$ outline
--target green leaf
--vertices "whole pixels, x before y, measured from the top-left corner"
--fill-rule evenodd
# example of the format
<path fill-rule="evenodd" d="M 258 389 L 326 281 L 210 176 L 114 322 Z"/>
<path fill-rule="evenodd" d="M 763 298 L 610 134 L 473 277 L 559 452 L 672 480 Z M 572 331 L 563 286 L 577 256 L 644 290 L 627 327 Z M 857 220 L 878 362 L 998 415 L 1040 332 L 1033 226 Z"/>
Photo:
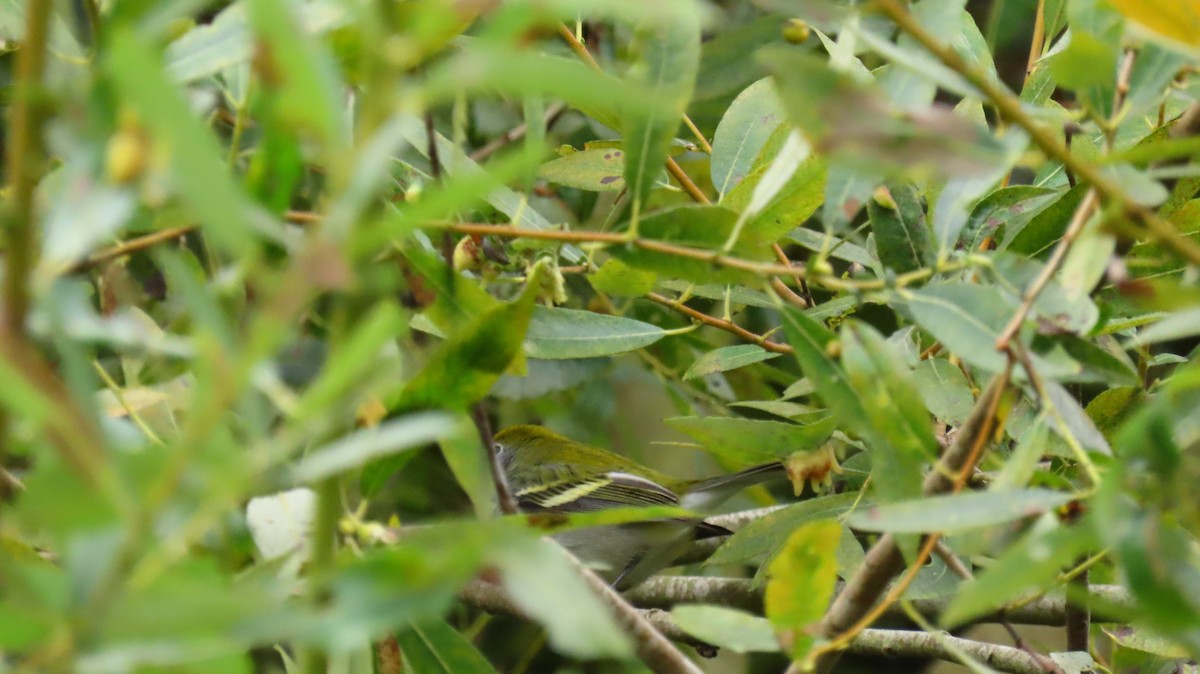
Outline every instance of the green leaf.
<path fill-rule="evenodd" d="M 656 25 L 639 27 L 638 40 L 643 51 L 642 58 L 631 75 L 634 81 L 645 85 L 649 101 L 655 105 L 655 110 L 649 113 L 627 113 L 622 124 L 626 154 L 625 179 L 635 204 L 640 203 L 652 187 L 667 156 L 667 149 L 675 135 L 694 86 L 700 60 L 700 29 L 699 14 L 686 4 L 663 5 L 678 10 L 665 12 Z"/>
<path fill-rule="evenodd" d="M 236 2 L 222 10 L 211 23 L 198 25 L 172 42 L 165 50 L 168 75 L 178 83 L 189 83 L 214 75 L 234 66 L 249 61 L 253 54 L 254 41 L 249 29 L 245 5 Z M 345 24 L 349 18 L 343 6 L 334 3 L 314 2 L 301 5 L 299 12 L 303 29 L 312 34 L 323 33 Z"/>
<path fill-rule="evenodd" d="M 835 341 L 834 335 L 821 324 L 801 311 L 785 307 L 783 314 L 785 332 L 803 373 L 814 385 L 817 393 L 828 407 L 846 427 L 857 432 L 865 428 L 866 412 L 859 397 L 848 383 L 845 372 L 829 356 L 831 346 Z"/>
<path fill-rule="evenodd" d="M 586 358 L 614 355 L 642 348 L 663 338 L 667 334 L 662 328 L 636 320 L 587 311 L 539 306 L 534 308 L 525 341 L 525 351 L 531 357 L 545 359 L 563 359 Z"/>
<path fill-rule="evenodd" d="M 1188 654 L 1186 649 L 1171 641 L 1155 634 L 1151 631 L 1135 626 L 1127 625 L 1122 627 L 1102 628 L 1105 634 L 1121 647 L 1132 649 L 1170 659 L 1186 658 Z"/>
<path fill-rule="evenodd" d="M 700 205 L 684 205 L 665 209 L 641 218 L 639 222 L 639 236 L 651 240 L 658 240 L 693 248 L 716 251 L 721 249 L 731 234 L 738 219 L 737 213 L 722 206 Z M 752 273 L 723 266 L 715 266 L 706 259 L 693 259 L 632 246 L 611 247 L 611 254 L 632 267 L 657 272 L 663 277 L 682 279 L 699 283 L 749 283 L 756 278 Z M 754 259 L 766 259 L 769 254 L 769 241 L 760 240 L 750 231 L 744 231 L 732 253 L 739 256 Z"/>
<path fill-rule="evenodd" d="M 311 133 L 323 143 L 331 159 L 339 156 L 338 150 L 345 146 L 347 137 L 339 104 L 344 95 L 344 87 L 332 57 L 319 41 L 306 34 L 299 19 L 297 7 L 282 0 L 251 0 L 248 5 L 250 19 L 261 41 L 258 47 L 268 54 L 272 70 L 271 99 L 277 113 L 289 124 Z"/>
<path fill-rule="evenodd" d="M 780 126 L 765 145 L 748 175 L 725 195 L 722 205 L 741 212 L 746 219 L 741 236 L 768 243 L 774 243 L 810 217 L 823 202 L 826 176 L 825 161 L 813 155 L 806 141 L 788 126 Z"/>
<path fill-rule="evenodd" d="M 768 351 L 756 345 L 750 344 L 723 347 L 707 352 L 693 363 L 681 378 L 685 381 L 715 373 L 728 371 L 777 357 L 781 354 Z"/>
<path fill-rule="evenodd" d="M 1200 308 L 1193 308 L 1180 311 L 1166 316 L 1161 320 L 1150 325 L 1138 331 L 1132 343 L 1142 346 L 1191 337 L 1200 333 Z"/>
<path fill-rule="evenodd" d="M 624 151 L 618 148 L 596 148 L 572 152 L 543 164 L 538 171 L 539 177 L 553 183 L 590 191 L 608 191 L 619 192 L 624 190 L 626 186 L 624 175 Z"/>
<path fill-rule="evenodd" d="M 441 436 L 438 441 L 444 458 L 459 484 L 470 499 L 477 517 L 482 520 L 492 518 L 499 510 L 495 485 L 493 481 L 492 468 L 487 450 L 483 447 L 478 430 L 471 418 L 464 414 L 455 415 L 453 428 Z"/>
<path fill-rule="evenodd" d="M 588 280 L 595 289 L 606 294 L 628 297 L 642 296 L 654 289 L 658 276 L 653 272 L 645 271 L 632 268 L 617 258 L 610 258 L 601 266 L 597 272 L 588 276 Z"/>
<path fill-rule="evenodd" d="M 997 339 L 1016 309 L 1015 303 L 993 286 L 971 285 L 956 283 L 931 284 L 908 295 L 907 305 L 918 325 L 941 343 L 950 351 L 970 364 L 997 373 L 1005 367 L 1006 359 L 994 346 Z"/>
<path fill-rule="evenodd" d="M 379 365 L 379 356 L 385 345 L 403 331 L 404 319 L 394 303 L 382 302 L 358 323 L 343 344 L 332 350 L 317 379 L 307 387 L 293 410 L 293 415 L 299 419 L 313 418 L 335 405 Z"/>
<path fill-rule="evenodd" d="M 505 587 L 516 604 L 547 630 L 551 646 L 565 655 L 579 658 L 628 657 L 633 653 L 628 637 L 613 621 L 610 610 L 592 591 L 568 561 L 563 550 L 550 540 L 537 540 L 509 550 L 500 556 L 499 562 Z"/>
<path fill-rule="evenodd" d="M 1044 404 L 1055 421 L 1050 426 L 1065 439 L 1072 439 L 1085 450 L 1111 456 L 1112 451 L 1105 437 L 1100 432 L 1076 399 L 1059 383 L 1047 380 L 1043 385 L 1045 395 Z"/>
<path fill-rule="evenodd" d="M 794 661 L 805 657 L 816 639 L 812 629 L 826 611 L 837 580 L 836 552 L 840 543 L 842 525 L 834 521 L 824 520 L 805 524 L 793 532 L 780 552 L 770 564 L 764 602 L 766 616 L 779 634 L 781 641 Z"/>
<path fill-rule="evenodd" d="M 770 78 L 763 78 L 752 84 L 740 93 L 729 106 L 716 129 L 712 143 L 713 151 L 710 167 L 712 182 L 719 195 L 723 197 L 749 175 L 768 140 L 786 117 Z"/>
<path fill-rule="evenodd" d="M 914 270 L 929 264 L 933 255 L 930 245 L 930 235 L 919 193 L 911 184 L 897 184 L 889 187 L 890 204 L 881 203 L 879 199 L 872 199 L 868 204 L 868 212 L 879 258 L 884 266 L 900 273 Z"/>
<path fill-rule="evenodd" d="M 1034 311 L 1043 323 L 1056 327 L 1062 331 L 1081 334 L 1089 332 L 1099 318 L 1099 310 L 1085 292 L 1073 294 L 1056 281 L 1049 281 L 1034 302 Z M 1014 304 L 1021 301 L 1026 291 L 1041 273 L 1044 266 L 1037 261 L 1006 253 L 1000 253 L 995 256 L 993 269 L 1006 283 L 1000 288 L 1006 290 Z"/>
<path fill-rule="evenodd" d="M 818 448 L 827 441 L 834 429 L 834 420 L 829 418 L 807 425 L 801 425 L 784 422 L 746 419 L 731 417 L 677 417 L 664 420 L 667 424 L 693 438 L 705 446 L 710 452 L 737 462 L 747 464 L 785 459 L 795 452 L 808 452 Z"/>
<path fill-rule="evenodd" d="M 1030 489 L 1018 491 L 994 492 L 974 492 L 934 496 L 921 499 L 875 506 L 856 511 L 848 518 L 848 525 L 859 530 L 901 533 L 918 533 L 937 532 L 952 534 L 1004 523 L 1037 515 L 1054 509 L 1076 499 L 1074 495 L 1042 489 Z"/>
<path fill-rule="evenodd" d="M 974 405 L 974 398 L 970 385 L 961 369 L 942 358 L 929 358 L 920 362 L 913 373 L 913 380 L 923 399 L 926 407 L 935 417 L 952 425 L 962 424 L 969 415 Z"/>
<path fill-rule="evenodd" d="M 671 615 L 677 625 L 687 633 L 707 643 L 737 653 L 760 652 L 779 652 L 779 646 L 770 622 L 765 619 L 746 612 L 721 606 L 684 604 L 672 608 Z"/>
<path fill-rule="evenodd" d="M 1117 66 L 1117 46 L 1087 32 L 1072 29 L 1065 49 L 1053 56 L 1050 60 L 1051 73 L 1061 86 L 1075 91 L 1102 90 L 1113 82 Z"/>
<path fill-rule="evenodd" d="M 170 165 L 175 187 L 188 207 L 202 223 L 214 242 L 230 255 L 238 259 L 250 256 L 254 237 L 248 202 L 233 180 L 223 162 L 215 139 L 194 115 L 180 93 L 163 74 L 161 61 L 152 48 L 130 29 L 118 29 L 113 36 L 112 48 L 107 51 L 105 69 L 123 98 L 136 110 L 157 141 L 170 150 Z"/>
<path fill-rule="evenodd" d="M 982 616 L 990 614 L 1016 599 L 1049 589 L 1056 584 L 1059 574 L 1098 545 L 1090 526 L 1054 526 L 1034 529 L 1016 543 L 1006 548 L 1000 556 L 975 578 L 961 584 L 940 619 L 941 626 L 951 629 Z"/>
<path fill-rule="evenodd" d="M 413 674 L 461 674 L 465 672 L 484 674 L 495 673 L 495 669 L 470 641 L 443 621 L 439 620 L 413 625 L 396 633 L 396 640 L 404 656 L 404 662 Z"/>
<path fill-rule="evenodd" d="M 1060 190 L 1029 185 L 1018 185 L 995 190 L 975 205 L 960 235 L 960 242 L 967 252 L 976 252 L 980 250 L 986 237 L 990 237 L 995 241 L 1004 241 L 1008 233 L 1018 231 L 1063 195 Z"/>
<path fill-rule="evenodd" d="M 1021 254 L 1027 257 L 1039 257 L 1051 248 L 1061 238 L 1072 216 L 1084 198 L 1089 188 L 1086 184 L 1079 184 L 1045 207 L 1022 227 L 1014 224 L 1006 228 L 1004 238 L 998 249 Z"/>
<path fill-rule="evenodd" d="M 526 288 L 517 300 L 490 308 L 462 324 L 434 353 L 425 365 L 393 400 L 384 401 L 388 409 L 464 408 L 483 397 L 518 355 L 530 324 L 541 273 L 538 266 L 530 275 Z"/>
<path fill-rule="evenodd" d="M 880 334 L 864 323 L 853 321 L 845 324 L 841 332 L 842 358 L 848 382 L 861 402 L 874 435 L 882 441 L 871 443 L 872 473 L 876 490 L 884 501 L 895 501 L 918 496 L 921 492 L 923 465 L 936 457 L 938 448 L 929 416 L 922 403 L 919 391 L 913 384 L 899 356 Z"/>
<path fill-rule="evenodd" d="M 427 445 L 455 430 L 455 419 L 450 415 L 439 412 L 420 412 L 387 421 L 374 428 L 365 428 L 308 454 L 294 471 L 297 482 L 311 483 L 346 471 L 382 457 Z"/>
<path fill-rule="evenodd" d="M 1049 428 L 1044 418 L 1038 417 L 1032 426 L 1020 434 L 1018 443 L 1006 460 L 1000 473 L 989 486 L 989 491 L 998 492 L 1025 488 L 1036 472 L 1038 463 L 1047 451 Z"/>
<path fill-rule="evenodd" d="M 741 528 L 720 547 L 704 564 L 714 566 L 744 563 L 770 555 L 780 548 L 789 535 L 800 526 L 809 522 L 842 516 L 858 503 L 861 495 L 856 492 L 818 497 L 793 504 L 754 520 Z"/>

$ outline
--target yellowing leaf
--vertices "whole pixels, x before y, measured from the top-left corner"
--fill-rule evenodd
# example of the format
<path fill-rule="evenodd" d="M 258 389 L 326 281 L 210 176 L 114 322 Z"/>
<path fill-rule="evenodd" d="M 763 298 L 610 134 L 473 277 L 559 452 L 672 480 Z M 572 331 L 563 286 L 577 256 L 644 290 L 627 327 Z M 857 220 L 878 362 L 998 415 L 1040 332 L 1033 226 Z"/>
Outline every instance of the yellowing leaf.
<path fill-rule="evenodd" d="M 1200 48 L 1200 0 L 1111 0 L 1112 5 L 1129 19 L 1157 36 L 1165 38 L 1174 43 Z"/>
<path fill-rule="evenodd" d="M 824 614 L 832 596 L 837 578 L 837 563 L 836 554 L 841 538 L 841 525 L 832 519 L 806 523 L 793 532 L 778 555 L 771 561 L 765 596 L 765 614 L 775 628 L 782 644 L 795 661 L 805 658 L 817 638 L 813 631 Z"/>

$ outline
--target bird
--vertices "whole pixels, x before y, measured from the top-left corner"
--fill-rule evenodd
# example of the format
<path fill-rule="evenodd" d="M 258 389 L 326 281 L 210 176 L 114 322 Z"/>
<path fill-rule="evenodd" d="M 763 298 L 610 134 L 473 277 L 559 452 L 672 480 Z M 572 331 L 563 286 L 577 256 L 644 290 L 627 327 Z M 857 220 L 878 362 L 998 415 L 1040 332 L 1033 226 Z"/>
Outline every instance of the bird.
<path fill-rule="evenodd" d="M 762 464 L 736 473 L 698 480 L 681 480 L 669 476 L 611 451 L 577 442 L 537 425 L 518 425 L 502 430 L 494 436 L 493 450 L 519 510 L 525 513 L 583 513 L 623 507 L 675 506 L 694 511 L 711 509 L 744 488 L 786 475 L 782 462 Z M 554 538 L 618 590 L 630 589 L 673 563 L 693 541 L 732 534 L 728 529 L 697 518 L 673 518 L 660 520 L 589 527 L 556 534 Z"/>

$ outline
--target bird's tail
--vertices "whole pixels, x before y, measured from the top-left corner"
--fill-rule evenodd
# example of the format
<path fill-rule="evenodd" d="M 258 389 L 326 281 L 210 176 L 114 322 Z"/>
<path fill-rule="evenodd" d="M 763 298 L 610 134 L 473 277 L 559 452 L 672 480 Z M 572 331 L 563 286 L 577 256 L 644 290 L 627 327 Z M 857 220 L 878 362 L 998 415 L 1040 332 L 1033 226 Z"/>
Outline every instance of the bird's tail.
<path fill-rule="evenodd" d="M 782 462 L 774 462 L 749 468 L 736 473 L 699 480 L 689 485 L 681 500 L 681 506 L 693 510 L 706 510 L 727 499 L 742 489 L 780 477 L 786 473 Z"/>

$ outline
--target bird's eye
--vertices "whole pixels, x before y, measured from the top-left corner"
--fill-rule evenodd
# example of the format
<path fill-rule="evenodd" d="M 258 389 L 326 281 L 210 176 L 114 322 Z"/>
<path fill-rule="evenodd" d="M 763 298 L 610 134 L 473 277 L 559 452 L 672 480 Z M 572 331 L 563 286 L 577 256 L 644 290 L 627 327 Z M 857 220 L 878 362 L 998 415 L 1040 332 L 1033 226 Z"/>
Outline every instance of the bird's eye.
<path fill-rule="evenodd" d="M 503 453 L 504 449 L 503 445 L 499 443 L 493 443 L 492 447 L 495 453 L 499 455 Z"/>

